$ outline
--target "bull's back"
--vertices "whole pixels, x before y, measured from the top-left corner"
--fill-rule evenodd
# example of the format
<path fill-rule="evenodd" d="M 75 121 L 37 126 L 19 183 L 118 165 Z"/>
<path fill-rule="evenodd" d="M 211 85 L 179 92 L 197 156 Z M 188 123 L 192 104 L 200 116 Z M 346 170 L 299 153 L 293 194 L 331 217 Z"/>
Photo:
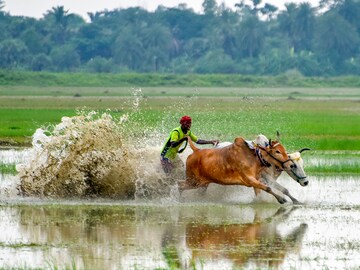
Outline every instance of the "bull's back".
<path fill-rule="evenodd" d="M 237 138 L 234 143 L 223 148 L 203 149 L 197 151 L 190 155 L 187 160 L 187 176 L 193 178 L 205 180 L 212 182 L 222 183 L 222 181 L 230 181 L 233 179 L 245 178 L 247 174 L 256 174 L 256 168 L 254 168 L 254 155 L 245 142 L 244 138 Z"/>

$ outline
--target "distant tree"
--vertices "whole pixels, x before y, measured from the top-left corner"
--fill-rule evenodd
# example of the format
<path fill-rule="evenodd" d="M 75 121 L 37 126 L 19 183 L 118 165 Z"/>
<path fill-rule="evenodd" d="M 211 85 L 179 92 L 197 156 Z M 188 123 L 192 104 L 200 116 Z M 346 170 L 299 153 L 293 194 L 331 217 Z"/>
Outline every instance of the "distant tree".
<path fill-rule="evenodd" d="M 232 29 L 223 28 L 222 31 L 223 38 L 223 42 L 222 47 L 224 51 L 227 55 L 231 56 L 232 59 L 235 59 L 238 53 L 238 50 L 236 42 L 236 35 L 234 30 Z"/>
<path fill-rule="evenodd" d="M 217 25 L 217 33 L 216 37 L 221 45 L 218 47 L 223 49 L 226 54 L 231 56 L 232 59 L 235 59 L 238 53 L 238 50 L 236 42 L 236 32 L 237 26 L 239 22 L 239 18 L 238 14 L 231 9 L 230 8 L 226 8 L 224 4 L 221 4 L 219 8 L 219 19 Z"/>
<path fill-rule="evenodd" d="M 278 18 L 280 30 L 286 34 L 289 39 L 290 43 L 290 47 L 294 50 L 295 53 L 299 52 L 303 50 L 310 50 L 312 42 L 315 24 L 315 14 L 312 8 L 309 3 L 304 3 L 297 5 L 294 3 L 288 3 L 290 4 L 285 4 L 286 10 L 279 14 Z"/>
<path fill-rule="evenodd" d="M 205 15 L 210 15 L 214 16 L 216 14 L 217 10 L 217 4 L 216 0 L 204 0 L 202 4 L 202 7 Z"/>
<path fill-rule="evenodd" d="M 12 37 L 11 33 L 9 31 L 9 25 L 11 22 L 12 18 L 4 13 L 0 11 L 0 41 L 7 39 L 11 39 Z"/>
<path fill-rule="evenodd" d="M 3 68 L 15 68 L 23 66 L 26 62 L 26 59 L 28 55 L 28 51 L 26 45 L 21 41 L 17 39 L 9 39 L 2 41 L 0 44 L 0 67 Z"/>
<path fill-rule="evenodd" d="M 261 14 L 266 16 L 269 18 L 267 19 L 271 19 L 275 16 L 274 15 L 278 10 L 279 9 L 275 6 L 268 3 L 265 3 L 264 8 L 263 6 L 260 10 Z"/>
<path fill-rule="evenodd" d="M 44 20 L 49 21 L 49 25 L 48 26 L 51 33 L 52 40 L 57 44 L 61 45 L 65 43 L 67 31 L 68 23 L 68 16 L 69 11 L 64 9 L 64 6 L 56 6 L 58 7 L 54 7 L 50 10 L 48 10 L 44 17 Z"/>
<path fill-rule="evenodd" d="M 203 29 L 207 27 L 206 23 L 201 15 L 194 13 L 194 11 L 190 9 L 185 10 L 174 8 L 169 8 L 164 10 L 157 10 L 156 15 L 158 16 L 159 20 L 163 25 L 168 27 L 171 32 L 173 36 L 179 43 L 183 43 L 194 37 L 198 37 L 202 35 Z"/>
<path fill-rule="evenodd" d="M 36 19 L 32 18 L 29 18 L 21 16 L 18 16 L 14 17 L 10 17 L 12 18 L 8 21 L 7 30 L 13 39 L 14 38 L 19 38 L 23 33 L 36 24 Z"/>
<path fill-rule="evenodd" d="M 242 57 L 251 57 L 249 58 L 256 57 L 260 53 L 262 48 L 265 36 L 265 32 L 264 23 L 256 15 L 248 14 L 239 25 L 239 28 L 236 39 L 237 39 L 237 44 Z"/>
<path fill-rule="evenodd" d="M 337 9 L 339 14 L 346 20 L 352 24 L 357 30 L 360 34 L 360 1 L 352 0 L 345 0 L 340 2 L 343 2 L 337 6 L 336 9 Z"/>
<path fill-rule="evenodd" d="M 76 49 L 80 56 L 83 63 L 85 63 L 91 59 L 96 58 L 94 57 L 111 58 L 112 56 L 112 51 L 113 37 L 108 34 L 108 30 L 100 25 L 96 23 L 86 24 L 79 29 L 77 42 Z"/>
<path fill-rule="evenodd" d="M 50 54 L 51 59 L 52 63 L 56 64 L 56 71 L 73 71 L 77 69 L 80 65 L 80 57 L 74 48 L 70 45 L 65 45 L 61 46 L 58 46 L 53 48 Z"/>
<path fill-rule="evenodd" d="M 95 57 L 87 62 L 86 67 L 86 71 L 97 73 L 110 73 L 113 69 L 113 63 L 112 59 L 108 59 L 100 57 Z"/>
<path fill-rule="evenodd" d="M 235 4 L 235 7 L 239 8 L 242 14 L 246 14 L 249 13 L 253 15 L 259 15 L 264 9 L 260 7 L 262 0 L 241 0 L 240 2 Z"/>
<path fill-rule="evenodd" d="M 200 37 L 198 38 L 194 38 L 190 40 L 185 44 L 184 49 L 185 54 L 191 59 L 194 60 L 196 60 L 204 56 L 210 49 L 210 45 L 208 39 Z"/>
<path fill-rule="evenodd" d="M 209 52 L 203 57 L 198 61 L 195 67 L 195 71 L 198 73 L 237 73 L 238 69 L 236 63 L 227 55 L 221 50 L 214 50 Z"/>
<path fill-rule="evenodd" d="M 172 36 L 170 30 L 166 27 L 160 24 L 156 23 L 142 30 L 142 43 L 145 50 L 145 54 L 148 63 L 150 63 L 152 71 L 157 72 L 161 65 L 166 65 L 168 62 L 172 45 Z"/>
<path fill-rule="evenodd" d="M 323 60 L 329 59 L 332 63 L 338 66 L 351 57 L 353 57 L 359 52 L 360 44 L 360 39 L 358 34 L 354 26 L 353 26 L 341 16 L 335 12 L 327 12 L 326 14 L 322 15 L 319 21 L 317 29 L 317 33 L 315 43 L 316 44 L 315 51 L 319 57 L 323 58 Z"/>
<path fill-rule="evenodd" d="M 40 34 L 34 27 L 32 27 L 27 29 L 21 34 L 20 38 L 26 45 L 30 53 L 35 55 L 41 53 L 47 53 L 48 49 L 46 45 L 46 41 L 45 37 Z"/>
<path fill-rule="evenodd" d="M 50 70 L 52 66 L 52 62 L 50 57 L 47 55 L 43 53 L 37 55 L 32 59 L 31 66 L 32 71 L 37 71 Z"/>
<path fill-rule="evenodd" d="M 119 33 L 117 38 L 114 43 L 112 49 L 115 63 L 120 64 L 127 67 L 132 70 L 139 70 L 142 64 L 144 59 L 144 55 L 145 51 L 140 37 L 136 33 L 136 32 L 129 28 L 125 28 L 124 30 Z"/>
<path fill-rule="evenodd" d="M 143 42 L 145 48 L 152 47 L 157 47 L 161 49 L 162 50 L 166 50 L 168 51 L 171 45 L 172 36 L 170 30 L 166 27 L 161 25 L 161 24 L 156 23 L 146 28 L 142 29 L 142 34 L 141 34 Z"/>

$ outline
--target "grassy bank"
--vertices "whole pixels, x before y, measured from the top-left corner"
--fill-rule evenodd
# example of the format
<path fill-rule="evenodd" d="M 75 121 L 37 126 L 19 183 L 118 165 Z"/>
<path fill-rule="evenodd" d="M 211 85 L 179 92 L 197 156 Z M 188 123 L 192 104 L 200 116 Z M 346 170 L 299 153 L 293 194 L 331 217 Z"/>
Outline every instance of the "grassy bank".
<path fill-rule="evenodd" d="M 13 86 L 38 86 L 47 87 L 51 86 L 80 87 L 149 87 L 153 86 L 158 87 L 168 86 L 173 87 L 267 87 L 331 87 L 360 87 L 360 78 L 357 76 L 335 77 L 304 77 L 296 73 L 289 73 L 278 76 L 252 76 L 236 74 L 229 75 L 223 74 L 202 74 L 148 74 L 128 74 L 74 73 L 25 72 L 12 71 L 8 71 L 0 70 L 0 85 Z"/>

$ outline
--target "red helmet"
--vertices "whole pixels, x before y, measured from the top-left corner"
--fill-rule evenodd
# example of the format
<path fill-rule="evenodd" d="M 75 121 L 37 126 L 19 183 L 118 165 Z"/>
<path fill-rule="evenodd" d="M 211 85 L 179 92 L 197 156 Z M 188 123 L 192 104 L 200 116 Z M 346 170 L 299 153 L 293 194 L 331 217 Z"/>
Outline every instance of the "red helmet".
<path fill-rule="evenodd" d="M 180 124 L 186 123 L 190 122 L 190 124 L 192 120 L 190 116 L 184 115 L 186 116 L 181 117 L 180 122 Z"/>

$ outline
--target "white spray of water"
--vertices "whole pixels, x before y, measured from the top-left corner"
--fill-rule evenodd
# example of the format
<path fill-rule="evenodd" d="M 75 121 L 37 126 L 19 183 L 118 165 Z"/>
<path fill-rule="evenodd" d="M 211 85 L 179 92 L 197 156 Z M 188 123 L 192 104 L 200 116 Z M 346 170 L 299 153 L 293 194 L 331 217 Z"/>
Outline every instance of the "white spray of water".
<path fill-rule="evenodd" d="M 22 195 L 27 196 L 54 197 L 66 198 L 73 197 L 95 197 L 112 198 L 134 198 L 138 196 L 152 197 L 161 194 L 168 193 L 171 188 L 161 169 L 159 161 L 159 147 L 149 147 L 139 143 L 132 135 L 127 124 L 130 120 L 128 115 L 123 115 L 117 120 L 113 118 L 109 112 L 101 114 L 94 112 L 87 112 L 81 111 L 74 117 L 63 117 L 60 123 L 54 127 L 44 128 L 39 128 L 33 136 L 33 144 L 31 156 L 28 163 L 17 166 L 20 183 L 19 189 Z"/>

